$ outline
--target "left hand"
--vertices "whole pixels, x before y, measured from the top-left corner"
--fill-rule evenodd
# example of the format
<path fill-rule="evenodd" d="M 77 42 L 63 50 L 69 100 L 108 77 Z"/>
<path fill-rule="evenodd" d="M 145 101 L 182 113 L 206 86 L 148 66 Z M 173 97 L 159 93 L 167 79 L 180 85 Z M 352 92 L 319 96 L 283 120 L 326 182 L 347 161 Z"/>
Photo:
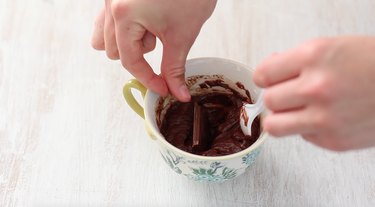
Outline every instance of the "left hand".
<path fill-rule="evenodd" d="M 105 50 L 108 57 L 115 60 L 120 59 L 123 66 L 146 87 L 162 96 L 166 96 L 169 92 L 180 101 L 185 102 L 190 101 L 191 97 L 188 89 L 185 83 L 185 64 L 188 53 L 205 21 L 211 16 L 216 4 L 216 0 L 105 0 L 105 7 L 99 14 L 97 18 L 92 40 L 92 46 L 96 49 L 101 50 Z M 156 38 L 159 38 L 163 45 L 163 55 L 161 63 L 161 74 L 157 75 L 146 60 L 144 54 L 153 50 L 156 45 Z"/>
<path fill-rule="evenodd" d="M 272 113 L 266 117 L 263 123 L 266 131 L 275 136 L 281 136 L 293 134 L 301 134 L 303 138 L 319 146 L 333 150 L 340 151 L 375 146 L 375 37 L 340 37 L 319 39 L 305 43 L 293 49 L 272 56 L 259 65 L 254 75 L 254 80 L 257 85 L 266 88 L 265 103 Z"/>

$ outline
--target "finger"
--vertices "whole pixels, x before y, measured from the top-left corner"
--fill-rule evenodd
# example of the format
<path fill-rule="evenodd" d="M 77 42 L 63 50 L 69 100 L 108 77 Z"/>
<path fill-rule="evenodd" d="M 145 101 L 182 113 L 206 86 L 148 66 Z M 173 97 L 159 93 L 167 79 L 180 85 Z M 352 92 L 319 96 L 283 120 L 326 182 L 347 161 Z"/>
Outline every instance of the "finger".
<path fill-rule="evenodd" d="M 297 109 L 299 110 L 294 110 L 286 112 L 278 113 L 274 113 L 267 116 L 264 120 L 263 124 L 264 130 L 268 132 L 274 136 L 283 136 L 295 134 L 302 134 L 317 133 L 317 130 L 312 123 L 313 117 L 307 110 L 303 109 Z"/>
<path fill-rule="evenodd" d="M 106 0 L 105 3 L 105 12 L 104 31 L 104 36 L 106 55 L 107 53 L 108 58 L 115 60 L 119 59 L 119 54 L 116 41 L 116 36 L 114 20 L 111 11 L 111 2 L 110 0 Z"/>
<path fill-rule="evenodd" d="M 94 31 L 93 34 L 91 42 L 92 47 L 97 50 L 103 50 L 105 49 L 104 38 L 104 28 L 105 14 L 105 10 L 103 7 L 99 13 L 95 21 Z"/>
<path fill-rule="evenodd" d="M 156 43 L 156 38 L 152 33 L 148 32 L 146 32 L 144 36 L 142 42 L 143 40 L 143 52 L 144 54 L 149 52 L 155 49 Z"/>
<path fill-rule="evenodd" d="M 169 90 L 173 96 L 175 96 L 179 101 L 186 102 L 190 101 L 191 97 L 185 81 L 185 66 L 187 55 L 191 47 L 185 45 L 183 46 L 166 43 L 163 43 L 163 52 L 161 72 L 163 77 L 167 83 Z"/>
<path fill-rule="evenodd" d="M 320 141 L 321 143 L 321 138 L 315 133 L 303 133 L 305 134 L 301 134 L 301 137 L 307 141 L 318 146 L 319 146 Z"/>
<path fill-rule="evenodd" d="M 312 143 L 317 146 L 327 149 L 335 151 L 346 151 L 352 149 L 358 149 L 366 147 L 367 145 L 362 146 L 358 145 L 354 142 L 349 141 L 351 140 L 346 139 L 338 140 L 338 139 L 326 134 L 318 134 L 320 135 L 314 134 L 303 134 L 302 137 L 306 140 Z"/>
<path fill-rule="evenodd" d="M 314 133 L 311 133 L 307 134 L 301 134 L 302 138 L 314 145 L 319 147 L 328 149 L 333 150 L 335 146 L 334 142 L 332 142 L 332 140 L 326 137 L 323 137 Z"/>
<path fill-rule="evenodd" d="M 254 82 L 261 87 L 268 87 L 281 82 L 298 76 L 301 70 L 305 65 L 308 61 L 308 57 L 303 51 L 303 49 L 297 48 L 296 49 L 292 49 L 283 53 L 279 53 L 278 55 L 274 55 L 268 58 L 264 61 L 257 67 L 253 77 Z"/>
<path fill-rule="evenodd" d="M 116 18 L 115 23 L 117 28 L 116 33 L 117 40 L 122 65 L 135 77 L 146 87 L 159 94 L 162 96 L 166 96 L 168 93 L 168 89 L 167 85 L 163 79 L 154 73 L 151 67 L 146 61 L 143 56 L 144 50 L 143 42 L 142 38 L 143 38 L 146 32 L 145 28 L 138 24 L 134 23 L 130 23 L 120 18 Z"/>
<path fill-rule="evenodd" d="M 264 101 L 267 108 L 274 112 L 289 111 L 293 109 L 297 109 L 302 107 L 307 104 L 307 100 L 300 95 L 298 89 L 301 85 L 301 79 L 299 78 L 295 78 L 285 82 L 272 86 L 266 90 Z"/>

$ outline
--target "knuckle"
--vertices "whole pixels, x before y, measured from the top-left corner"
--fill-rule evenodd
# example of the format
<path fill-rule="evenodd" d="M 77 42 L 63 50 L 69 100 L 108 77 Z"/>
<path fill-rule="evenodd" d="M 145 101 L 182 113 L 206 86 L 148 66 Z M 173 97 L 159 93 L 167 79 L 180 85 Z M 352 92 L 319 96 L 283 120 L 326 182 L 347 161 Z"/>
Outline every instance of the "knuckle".
<path fill-rule="evenodd" d="M 119 55 L 118 51 L 108 51 L 107 49 L 106 53 L 108 58 L 112 60 L 118 60 L 119 59 Z"/>
<path fill-rule="evenodd" d="M 271 67 L 270 64 L 269 59 L 267 59 L 258 65 L 253 75 L 253 79 L 256 84 L 261 87 L 265 87 L 269 86 L 272 81 L 270 77 L 270 72 L 269 72 Z"/>
<path fill-rule="evenodd" d="M 102 41 L 92 40 L 91 42 L 91 46 L 96 50 L 103 50 L 105 49 L 104 42 Z"/>
<path fill-rule="evenodd" d="M 333 96 L 332 92 L 333 82 L 332 78 L 330 77 L 326 74 L 324 74 L 314 77 L 309 77 L 309 82 L 304 86 L 306 87 L 301 87 L 299 92 L 302 97 L 309 98 L 320 101 L 330 101 Z"/>
<path fill-rule="evenodd" d="M 163 73 L 166 77 L 174 78 L 184 76 L 185 72 L 185 67 L 183 66 L 178 66 L 174 67 L 172 66 L 173 67 L 168 67 L 164 68 Z"/>
<path fill-rule="evenodd" d="M 275 125 L 274 125 L 272 121 L 270 121 L 269 117 L 265 117 L 267 118 L 264 120 L 263 126 L 264 130 L 268 132 L 270 135 L 278 137 L 278 136 L 282 136 L 283 134 L 279 128 Z"/>
<path fill-rule="evenodd" d="M 121 59 L 121 62 L 122 66 L 128 70 L 132 70 L 133 72 L 133 73 L 138 71 L 137 69 L 142 61 L 143 59 L 144 61 L 143 56 L 137 57 L 136 59 L 132 59 L 127 56 L 123 57 L 122 55 Z"/>
<path fill-rule="evenodd" d="M 335 135 L 340 129 L 342 125 L 340 120 L 336 118 L 336 116 L 332 114 L 329 110 L 325 109 L 318 109 L 320 110 L 312 114 L 310 119 L 308 120 L 309 124 L 307 124 L 308 126 L 316 131 L 318 131 L 322 133 L 328 133 L 332 135 Z"/>
<path fill-rule="evenodd" d="M 269 78 L 263 70 L 259 69 L 257 69 L 254 74 L 254 82 L 258 85 L 262 87 L 264 87 L 269 86 L 271 82 Z"/>
<path fill-rule="evenodd" d="M 271 111 L 275 109 L 275 105 L 272 97 L 273 97 L 271 93 L 267 91 L 264 95 L 264 102 L 267 108 L 271 110 Z"/>
<path fill-rule="evenodd" d="M 122 18 L 128 13 L 129 9 L 129 3 L 125 1 L 113 1 L 111 5 L 111 12 L 114 19 L 120 19 Z"/>
<path fill-rule="evenodd" d="M 302 48 L 301 55 L 302 55 L 306 58 L 307 62 L 312 63 L 318 60 L 327 50 L 330 43 L 330 39 L 328 38 L 316 38 L 304 44 Z"/>
<path fill-rule="evenodd" d="M 316 112 L 312 118 L 311 116 L 310 122 L 311 128 L 312 128 L 318 131 L 324 131 L 330 128 L 330 117 L 327 113 L 321 112 Z"/>

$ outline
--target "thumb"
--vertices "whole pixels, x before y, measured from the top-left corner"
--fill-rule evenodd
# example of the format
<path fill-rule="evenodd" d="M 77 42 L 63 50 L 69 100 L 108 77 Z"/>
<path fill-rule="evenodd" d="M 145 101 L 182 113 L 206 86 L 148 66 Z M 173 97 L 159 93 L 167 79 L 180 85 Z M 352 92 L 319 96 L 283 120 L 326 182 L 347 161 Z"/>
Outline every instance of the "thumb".
<path fill-rule="evenodd" d="M 187 102 L 191 100 L 191 96 L 185 82 L 185 66 L 187 55 L 190 49 L 191 45 L 189 46 L 184 45 L 182 46 L 170 44 L 166 43 L 167 44 L 163 44 L 163 54 L 161 66 L 161 73 L 163 78 L 166 82 L 169 90 L 171 94 L 177 98 L 180 102 Z"/>

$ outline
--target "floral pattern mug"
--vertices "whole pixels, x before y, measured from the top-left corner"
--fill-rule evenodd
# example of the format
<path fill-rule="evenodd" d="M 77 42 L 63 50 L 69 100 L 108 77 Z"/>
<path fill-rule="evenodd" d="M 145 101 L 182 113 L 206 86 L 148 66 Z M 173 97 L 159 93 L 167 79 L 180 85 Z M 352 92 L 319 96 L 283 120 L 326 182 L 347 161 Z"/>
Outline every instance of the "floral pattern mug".
<path fill-rule="evenodd" d="M 223 182 L 234 178 L 244 173 L 255 161 L 261 150 L 261 146 L 268 135 L 262 132 L 258 140 L 246 149 L 236 153 L 224 156 L 211 157 L 192 154 L 181 150 L 175 147 L 165 140 L 157 125 L 156 116 L 156 109 L 159 99 L 159 95 L 147 89 L 140 83 L 137 80 L 133 79 L 126 83 L 123 90 L 123 94 L 128 105 L 140 116 L 145 120 L 146 129 L 150 137 L 158 143 L 161 156 L 164 161 L 173 171 L 190 179 L 202 182 Z M 256 99 L 259 90 L 251 80 L 253 71 L 244 65 L 230 60 L 219 58 L 199 58 L 188 60 L 186 64 L 186 77 L 198 75 L 221 75 L 233 81 L 242 83 L 249 91 L 253 100 Z M 143 109 L 133 96 L 131 89 L 136 89 L 140 91 L 144 99 L 144 107 Z"/>

